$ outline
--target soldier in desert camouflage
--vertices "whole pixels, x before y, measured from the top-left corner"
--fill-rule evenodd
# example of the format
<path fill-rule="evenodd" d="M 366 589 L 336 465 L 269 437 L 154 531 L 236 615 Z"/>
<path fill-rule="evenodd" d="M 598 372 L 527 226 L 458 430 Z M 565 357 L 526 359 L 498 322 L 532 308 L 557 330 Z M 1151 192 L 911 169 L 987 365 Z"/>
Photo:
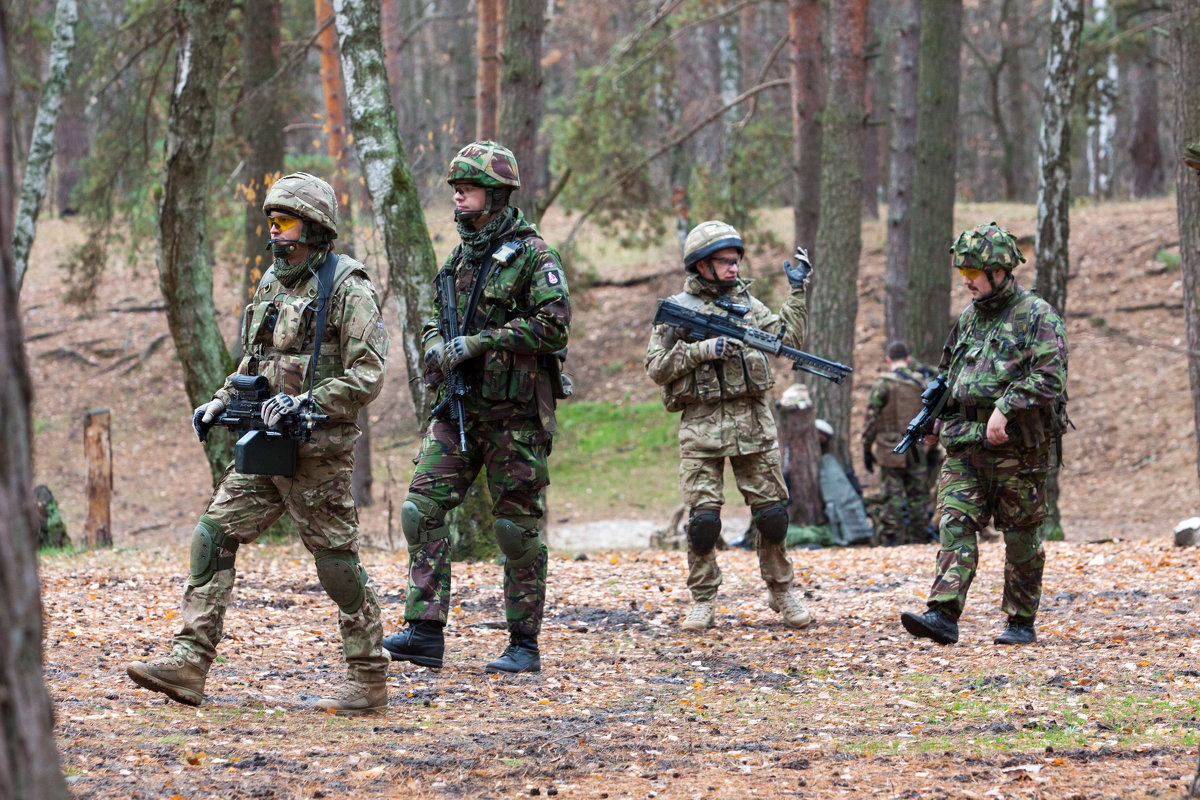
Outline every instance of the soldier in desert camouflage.
<path fill-rule="evenodd" d="M 958 624 L 979 560 L 978 535 L 991 518 L 1005 539 L 1005 563 L 1002 608 L 1008 623 L 994 643 L 1022 645 L 1036 641 L 1035 620 L 1040 602 L 1045 553 L 1039 533 L 1045 514 L 1044 489 L 1048 469 L 1064 425 L 1068 351 L 1065 327 L 1058 313 L 1043 299 L 1019 286 L 1012 271 L 1024 258 L 1011 234 L 993 222 L 962 233 L 951 248 L 954 266 L 974 299 L 951 328 L 938 369 L 947 377 L 949 397 L 938 435 L 947 455 L 939 477 L 940 545 L 926 613 L 903 612 L 900 620 L 910 634 L 950 645 L 958 640 Z"/>
<path fill-rule="evenodd" d="M 392 658 L 440 669 L 444 655 L 444 629 L 449 611 L 451 573 L 448 511 L 459 505 L 481 469 L 486 469 L 497 543 L 505 557 L 503 589 L 509 644 L 501 656 L 486 665 L 485 672 L 540 672 L 539 636 L 545 604 L 548 551 L 538 532 L 544 510 L 541 492 L 549 483 L 547 460 L 555 427 L 555 404 L 564 395 L 557 353 L 566 347 L 572 311 L 560 258 L 508 198 L 521 185 L 514 153 L 492 141 L 468 144 L 451 161 L 446 180 L 452 190 L 460 242 L 441 269 L 453 276 L 462 335 L 445 342 L 432 318 L 423 331 L 427 385 L 437 387 L 439 399 L 416 460 L 417 465 L 400 515 L 410 560 L 404 630 L 383 640 Z M 446 370 L 459 369 L 469 391 L 463 399 L 465 451 L 461 448 L 459 423 L 446 400 Z"/>
<path fill-rule="evenodd" d="M 182 629 L 173 639 L 171 655 L 147 663 L 132 661 L 126 672 L 135 683 L 188 705 L 201 705 L 206 677 L 223 633 L 223 621 L 235 578 L 234 560 L 238 546 L 251 542 L 286 512 L 296 521 L 301 540 L 314 557 L 319 583 L 338 607 L 338 624 L 347 666 L 347 681 L 316 703 L 318 709 L 343 713 L 378 711 L 387 707 L 386 674 L 389 660 L 383 650 L 381 612 L 373 587 L 359 559 L 359 524 L 350 489 L 354 445 L 361 432 L 356 422 L 360 410 L 379 394 L 383 381 L 389 338 L 381 318 L 378 298 L 362 264 L 345 255 L 332 255 L 337 229 L 337 202 L 330 184 L 305 172 L 283 176 L 270 187 L 262 208 L 268 219 L 273 260 L 243 316 L 241 342 L 244 355 L 235 374 L 266 376 L 275 395 L 262 406 L 262 419 L 269 427 L 307 407 L 310 369 L 313 411 L 331 419 L 300 444 L 293 476 L 242 474 L 229 464 L 193 534 L 190 575 L 182 601 Z M 319 356 L 314 364 L 319 271 L 328 258 L 334 259 L 332 287 Z M 232 374 L 209 402 L 196 410 L 197 433 L 224 411 L 232 398 Z"/>
<path fill-rule="evenodd" d="M 687 528 L 689 574 L 687 582 L 694 604 L 681 624 L 685 630 L 703 630 L 714 626 L 715 600 L 722 578 L 714 550 L 720 536 L 724 465 L 728 458 L 757 530 L 760 573 L 768 588 L 771 608 L 780 612 L 789 628 L 808 627 L 812 617 L 792 592 L 793 566 L 785 547 L 788 493 L 783 479 L 776 427 L 766 393 L 775 382 L 765 353 L 744 347 L 740 340 L 723 336 L 690 343 L 675 327 L 655 325 L 645 354 L 645 371 L 659 387 L 668 412 L 681 412 L 679 435 L 681 456 L 680 489 L 689 513 Z M 737 230 L 722 221 L 706 221 L 696 226 L 686 237 L 683 257 L 687 274 L 683 291 L 669 300 L 702 313 L 728 314 L 731 307 L 744 306 L 743 324 L 776 334 L 786 324 L 785 346 L 801 347 L 808 323 L 805 293 L 810 267 L 804 248 L 796 248 L 797 265 L 783 262 L 791 290 L 778 316 L 749 293 L 751 282 L 737 277 L 745 247 Z"/>

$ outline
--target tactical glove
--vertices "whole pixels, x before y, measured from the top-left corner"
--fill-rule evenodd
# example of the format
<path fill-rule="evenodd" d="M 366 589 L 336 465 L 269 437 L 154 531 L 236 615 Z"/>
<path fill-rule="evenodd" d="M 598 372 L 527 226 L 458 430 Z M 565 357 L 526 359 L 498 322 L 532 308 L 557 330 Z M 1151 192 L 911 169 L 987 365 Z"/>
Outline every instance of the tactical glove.
<path fill-rule="evenodd" d="M 444 352 L 445 366 L 452 370 L 466 360 L 479 356 L 488 349 L 488 343 L 480 333 L 475 335 L 460 336 L 455 338 L 445 346 Z"/>
<path fill-rule="evenodd" d="M 743 344 L 741 340 L 723 336 L 703 340 L 697 344 L 700 361 L 726 360 L 735 357 L 741 351 Z"/>
<path fill-rule="evenodd" d="M 270 428 L 278 424 L 282 417 L 294 413 L 300 409 L 301 400 L 285 393 L 280 393 L 264 402 L 261 411 L 261 417 L 264 423 Z"/>
<path fill-rule="evenodd" d="M 863 444 L 863 462 L 865 470 L 869 473 L 873 473 L 875 464 L 875 460 L 873 456 L 871 443 L 865 442 Z"/>
<path fill-rule="evenodd" d="M 445 345 L 439 338 L 431 342 L 425 351 L 424 358 L 426 367 L 441 369 L 444 357 Z"/>
<path fill-rule="evenodd" d="M 784 271 L 792 290 L 802 290 L 806 288 L 811 278 L 812 266 L 806 249 L 797 244 L 794 256 L 796 262 L 794 266 L 790 261 L 785 260 L 783 264 Z"/>
<path fill-rule="evenodd" d="M 225 402 L 217 397 L 212 400 L 196 408 L 193 414 L 193 427 L 200 441 L 205 443 L 208 430 L 214 421 L 226 408 Z"/>

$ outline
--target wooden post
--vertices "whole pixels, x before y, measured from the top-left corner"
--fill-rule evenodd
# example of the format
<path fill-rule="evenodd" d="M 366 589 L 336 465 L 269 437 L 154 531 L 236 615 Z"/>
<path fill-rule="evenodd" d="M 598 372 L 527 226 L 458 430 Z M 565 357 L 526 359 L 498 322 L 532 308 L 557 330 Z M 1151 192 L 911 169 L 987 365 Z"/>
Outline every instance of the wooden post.
<path fill-rule="evenodd" d="M 789 524 L 801 526 L 815 526 L 827 522 L 819 482 L 820 446 L 815 426 L 816 414 L 807 386 L 797 383 L 787 389 L 777 404 L 780 414 L 780 443 L 784 472 L 790 497 L 789 512 Z"/>
<path fill-rule="evenodd" d="M 108 409 L 96 409 L 88 412 L 85 417 L 84 432 L 85 455 L 87 463 L 87 495 L 88 505 L 85 535 L 88 548 L 112 547 L 111 520 L 112 460 L 110 429 L 111 415 Z"/>

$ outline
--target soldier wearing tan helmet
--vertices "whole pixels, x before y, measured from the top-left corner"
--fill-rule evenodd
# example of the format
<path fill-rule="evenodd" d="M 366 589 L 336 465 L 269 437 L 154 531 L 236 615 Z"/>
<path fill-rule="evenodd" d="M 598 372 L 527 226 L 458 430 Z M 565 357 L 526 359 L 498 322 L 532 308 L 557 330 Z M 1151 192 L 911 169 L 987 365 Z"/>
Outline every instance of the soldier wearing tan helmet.
<path fill-rule="evenodd" d="M 136 683 L 187 705 L 201 705 L 206 678 L 223 634 L 223 620 L 235 579 L 235 553 L 241 545 L 252 542 L 285 512 L 296 521 L 301 540 L 314 558 L 318 581 L 338 609 L 337 618 L 347 665 L 347 680 L 316 702 L 317 709 L 342 713 L 377 711 L 387 707 L 386 675 L 388 659 L 382 648 L 382 617 L 373 587 L 359 559 L 358 517 L 350 492 L 359 411 L 380 392 L 390 338 L 381 319 L 378 297 L 361 263 L 332 251 L 337 232 L 337 202 L 331 185 L 308 173 L 294 173 L 278 179 L 269 189 L 262 209 L 268 218 L 273 261 L 244 312 L 241 330 L 242 358 L 236 371 L 194 415 L 198 433 L 222 413 L 232 398 L 234 374 L 264 376 L 275 394 L 262 408 L 262 421 L 270 427 L 307 408 L 330 419 L 306 441 L 299 442 L 293 476 L 244 474 L 230 464 L 193 532 L 190 572 L 182 601 L 181 628 L 172 641 L 172 654 L 147 663 L 132 661 L 126 672 Z M 319 355 L 314 365 L 319 275 L 325 266 L 332 279 Z"/>
<path fill-rule="evenodd" d="M 495 518 L 493 532 L 504 557 L 503 592 L 509 644 L 500 657 L 487 664 L 484 671 L 514 673 L 541 671 L 538 637 L 544 613 L 548 552 L 538 533 L 545 512 L 541 492 L 549 482 L 547 460 L 555 427 L 555 402 L 566 394 L 561 384 L 557 353 L 566 347 L 572 311 L 559 256 L 508 199 L 521 185 L 513 152 L 492 141 L 468 144 L 451 161 L 447 175 L 461 241 L 441 269 L 453 279 L 462 335 L 444 342 L 435 317 L 424 327 L 425 380 L 439 394 L 400 516 L 411 559 L 404 617 L 407 627 L 383 641 L 392 658 L 434 668 L 444 664 L 444 630 L 450 611 L 451 568 L 448 512 L 460 504 L 479 472 L 485 470 Z M 469 391 L 462 399 L 462 435 L 447 398 L 446 371 L 458 369 Z"/>
<path fill-rule="evenodd" d="M 802 628 L 811 624 L 810 614 L 792 592 L 793 568 L 786 546 L 788 492 L 783 478 L 776 426 L 766 394 L 775 381 L 765 353 L 743 347 L 741 340 L 722 336 L 692 343 L 670 325 L 654 326 L 644 359 L 647 373 L 659 387 L 668 412 L 681 412 L 679 436 L 681 454 L 680 489 L 689 513 L 687 528 L 689 574 L 686 582 L 694 604 L 680 626 L 686 630 L 705 630 L 715 624 L 715 600 L 722 578 L 715 551 L 720 534 L 724 466 L 728 459 L 759 535 L 757 549 L 761 574 L 769 589 L 769 606 L 780 612 L 787 627 Z M 785 345 L 798 348 L 803 344 L 807 321 L 805 290 L 811 269 L 805 250 L 796 248 L 796 266 L 783 262 L 791 290 L 778 316 L 750 293 L 751 282 L 738 276 L 744 247 L 738 230 L 720 220 L 701 222 L 686 237 L 684 251 L 686 277 L 683 291 L 669 300 L 702 313 L 741 314 L 744 325 L 776 333 L 786 324 Z"/>

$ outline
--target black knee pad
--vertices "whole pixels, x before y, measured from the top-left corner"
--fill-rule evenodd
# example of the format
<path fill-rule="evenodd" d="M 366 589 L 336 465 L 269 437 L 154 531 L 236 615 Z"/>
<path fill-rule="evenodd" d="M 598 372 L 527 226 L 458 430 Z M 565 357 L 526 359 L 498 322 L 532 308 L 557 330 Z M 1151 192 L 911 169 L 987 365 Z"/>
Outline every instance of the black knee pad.
<path fill-rule="evenodd" d="M 704 556 L 713 550 L 719 537 L 721 529 L 720 509 L 694 508 L 690 510 L 687 528 L 687 535 L 691 548 L 697 555 Z"/>
<path fill-rule="evenodd" d="M 785 506 L 777 503 L 769 506 L 753 514 L 753 520 L 761 538 L 770 543 L 777 544 L 785 541 L 788 527 L 788 518 Z"/>

